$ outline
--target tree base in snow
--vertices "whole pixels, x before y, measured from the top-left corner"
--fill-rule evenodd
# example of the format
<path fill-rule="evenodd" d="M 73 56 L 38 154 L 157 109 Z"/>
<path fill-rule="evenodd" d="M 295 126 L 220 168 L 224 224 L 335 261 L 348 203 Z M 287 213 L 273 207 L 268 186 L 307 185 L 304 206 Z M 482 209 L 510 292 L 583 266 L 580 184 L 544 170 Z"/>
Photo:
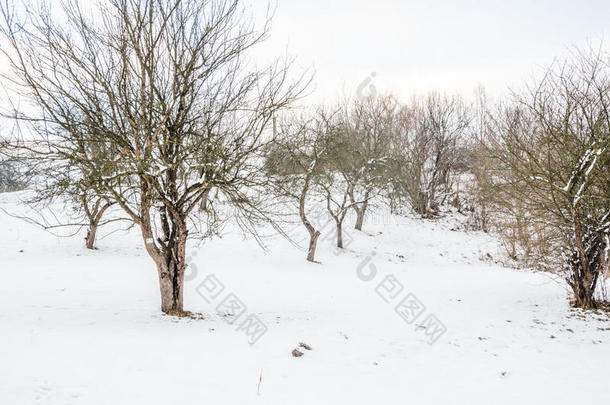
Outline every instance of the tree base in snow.
<path fill-rule="evenodd" d="M 205 318 L 203 314 L 199 313 L 194 313 L 190 311 L 180 310 L 172 310 L 168 311 L 163 311 L 164 315 L 177 317 L 180 318 L 187 318 L 197 320 L 204 320 Z"/>
<path fill-rule="evenodd" d="M 599 301 L 595 300 L 591 301 L 586 301 L 578 300 L 573 297 L 570 300 L 570 307 L 585 310 L 595 310 L 593 311 L 599 310 L 610 313 L 610 301 Z"/>

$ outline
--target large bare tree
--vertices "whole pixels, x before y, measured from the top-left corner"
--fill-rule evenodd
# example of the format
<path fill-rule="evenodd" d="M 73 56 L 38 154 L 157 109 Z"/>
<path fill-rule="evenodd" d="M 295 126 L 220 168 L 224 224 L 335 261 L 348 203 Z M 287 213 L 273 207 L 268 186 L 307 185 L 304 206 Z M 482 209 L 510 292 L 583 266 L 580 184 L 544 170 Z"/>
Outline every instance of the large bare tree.
<path fill-rule="evenodd" d="M 274 113 L 287 106 L 300 95 L 307 80 L 289 80 L 289 61 L 281 60 L 263 69 L 257 68 L 248 57 L 249 50 L 268 36 L 269 20 L 258 30 L 235 0 L 107 0 L 92 5 L 76 0 L 64 0 L 57 9 L 43 3 L 36 8 L 11 9 L 9 1 L 3 3 L 2 33 L 7 38 L 2 48 L 12 67 L 12 74 L 6 77 L 13 93 L 28 103 L 28 108 L 11 110 L 12 116 L 28 127 L 28 133 L 45 147 L 34 152 L 50 161 L 71 161 L 95 180 L 100 193 L 116 203 L 140 229 L 146 250 L 156 265 L 161 294 L 161 310 L 169 314 L 182 314 L 187 240 L 201 227 L 200 213 L 207 216 L 216 205 L 205 203 L 213 191 L 219 202 L 230 205 L 248 230 L 258 221 L 269 219 L 261 205 L 260 192 L 266 181 L 260 169 L 262 151 L 274 136 L 268 125 Z M 92 158 L 90 151 L 95 145 L 108 153 L 103 160 Z"/>
<path fill-rule="evenodd" d="M 595 294 L 598 282 L 609 266 L 610 228 L 610 61 L 609 54 L 588 50 L 577 52 L 572 59 L 557 64 L 547 71 L 544 77 L 524 92 L 515 94 L 514 102 L 495 115 L 495 142 L 490 150 L 497 163 L 494 170 L 498 181 L 494 191 L 504 200 L 509 213 L 542 227 L 559 260 L 546 259 L 548 263 L 555 264 L 555 271 L 564 275 L 574 294 L 574 305 L 583 308 L 596 308 L 598 304 Z"/>

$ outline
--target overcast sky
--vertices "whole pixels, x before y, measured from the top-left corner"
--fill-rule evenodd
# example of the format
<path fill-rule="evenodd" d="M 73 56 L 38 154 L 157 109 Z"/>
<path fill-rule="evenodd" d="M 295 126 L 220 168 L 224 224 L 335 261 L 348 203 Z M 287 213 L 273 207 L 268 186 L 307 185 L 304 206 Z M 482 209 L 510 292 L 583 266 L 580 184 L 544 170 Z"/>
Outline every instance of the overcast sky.
<path fill-rule="evenodd" d="M 271 0 L 276 10 L 270 39 L 258 49 L 258 56 L 264 59 L 287 52 L 296 59 L 301 70 L 312 66 L 316 73 L 311 95 L 305 103 L 331 102 L 343 95 L 353 95 L 362 83 L 369 80 L 379 93 L 390 91 L 402 99 L 432 90 L 459 92 L 470 97 L 478 85 L 483 85 L 491 95 L 503 95 L 509 87 L 520 86 L 558 58 L 566 57 L 572 48 L 604 42 L 604 48 L 610 51 L 610 0 L 332 0 Z M 270 0 L 243 0 L 248 10 L 260 15 L 266 10 Z M 0 72 L 6 68 L 0 60 Z"/>
<path fill-rule="evenodd" d="M 572 47 L 603 40 L 606 48 L 610 29 L 610 0 L 571 1 L 567 0 L 405 0 L 277 0 L 277 9 L 273 24 L 272 36 L 261 52 L 280 52 L 287 48 L 289 53 L 297 58 L 300 66 L 314 66 L 316 70 L 315 91 L 310 100 L 314 102 L 332 99 L 341 94 L 353 92 L 373 71 L 376 75 L 372 82 L 380 93 L 389 89 L 403 99 L 414 93 L 437 89 L 470 95 L 478 84 L 483 84 L 489 93 L 498 95 L 530 78 L 558 57 L 566 56 Z M 252 0 L 256 9 L 263 9 L 267 2 L 263 0 Z"/>

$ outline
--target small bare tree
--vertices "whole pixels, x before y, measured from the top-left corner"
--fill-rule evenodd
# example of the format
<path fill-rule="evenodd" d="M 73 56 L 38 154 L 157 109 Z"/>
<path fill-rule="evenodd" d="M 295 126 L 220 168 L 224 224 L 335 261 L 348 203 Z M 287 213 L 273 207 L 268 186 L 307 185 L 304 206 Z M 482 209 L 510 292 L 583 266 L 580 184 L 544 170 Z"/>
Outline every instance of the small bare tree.
<path fill-rule="evenodd" d="M 343 224 L 348 212 L 355 206 L 350 201 L 351 188 L 336 172 L 327 172 L 320 181 L 320 187 L 326 201 L 326 208 L 328 213 L 335 223 L 336 233 L 336 244 L 338 248 L 344 249 L 343 238 Z"/>
<path fill-rule="evenodd" d="M 391 163 L 390 139 L 397 102 L 390 96 L 384 97 L 371 97 L 344 103 L 342 122 L 343 127 L 342 138 L 342 147 L 346 153 L 337 163 L 337 168 L 348 185 L 348 194 L 351 206 L 356 213 L 355 229 L 362 230 L 367 210 L 372 200 L 389 187 L 389 170 Z"/>
<path fill-rule="evenodd" d="M 332 116 L 320 109 L 311 117 L 291 117 L 283 123 L 277 139 L 271 150 L 266 162 L 267 170 L 272 176 L 277 195 L 287 198 L 290 202 L 297 203 L 300 221 L 309 234 L 307 260 L 314 263 L 317 244 L 321 232 L 308 216 L 308 203 L 311 197 L 317 193 L 321 177 L 327 169 L 329 140 L 336 129 L 333 123 Z"/>
<path fill-rule="evenodd" d="M 448 97 L 433 93 L 423 99 L 415 98 L 398 112 L 394 130 L 393 145 L 395 160 L 395 189 L 409 201 L 414 211 L 424 217 L 430 217 L 438 214 L 439 208 L 453 192 L 453 177 L 460 162 L 460 148 L 468 129 L 470 118 L 468 109 L 460 97 Z"/>
<path fill-rule="evenodd" d="M 67 157 L 49 159 L 44 152 L 48 147 L 47 143 L 33 142 L 8 142 L 7 150 L 14 160 L 19 162 L 22 166 L 30 168 L 36 175 L 32 177 L 31 187 L 34 194 L 23 201 L 40 214 L 43 220 L 33 222 L 46 229 L 76 226 L 88 228 L 85 240 L 85 246 L 89 249 L 94 250 L 98 228 L 103 224 L 117 220 L 122 218 L 113 218 L 107 221 L 103 221 L 104 214 L 113 204 L 111 198 L 104 194 L 104 189 L 99 181 L 100 176 L 108 178 L 112 178 L 111 165 L 105 165 L 108 153 L 100 149 L 100 145 L 88 145 L 88 154 L 92 160 L 96 160 L 95 166 L 102 168 L 103 173 L 93 174 L 85 168 Z M 65 216 L 54 213 L 50 221 L 44 213 L 49 210 L 53 211 L 52 204 L 59 201 L 71 204 L 70 216 L 74 218 L 67 222 Z"/>

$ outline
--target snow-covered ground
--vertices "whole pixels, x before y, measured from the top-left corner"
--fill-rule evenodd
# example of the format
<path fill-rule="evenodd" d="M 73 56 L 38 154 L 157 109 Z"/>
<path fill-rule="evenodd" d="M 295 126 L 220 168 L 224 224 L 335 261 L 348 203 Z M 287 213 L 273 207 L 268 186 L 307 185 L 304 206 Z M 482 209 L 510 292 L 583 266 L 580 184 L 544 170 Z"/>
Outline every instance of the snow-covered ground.
<path fill-rule="evenodd" d="M 336 255 L 331 241 L 321 240 L 317 257 L 322 264 L 306 263 L 305 253 L 281 238 L 272 240 L 266 253 L 253 241 L 235 233 L 190 250 L 197 271 L 190 271 L 185 296 L 185 308 L 203 314 L 204 320 L 170 318 L 161 314 L 155 267 L 143 249 L 137 230 L 116 232 L 98 241 L 99 251 L 86 251 L 81 237 L 58 238 L 27 223 L 0 212 L 0 405 L 126 404 L 541 404 L 610 403 L 610 321 L 605 314 L 582 314 L 569 308 L 563 283 L 548 275 L 502 267 L 495 263 L 502 255 L 497 243 L 489 234 L 455 232 L 452 220 L 436 222 L 378 215 L 368 221 L 362 234 L 346 226 L 351 242 L 346 250 Z M 242 316 L 224 316 L 216 310 L 226 297 L 236 297 L 246 306 Z M 253 314 L 267 329 L 266 333 L 249 335 L 244 323 Z M 425 305 L 424 311 L 404 310 L 405 320 L 395 310 L 405 298 Z M 0 195 L 0 206 L 10 212 L 21 212 L 14 194 Z M 291 353 L 303 341 L 313 348 L 297 359 Z M 433 315 L 436 329 L 424 328 Z"/>

